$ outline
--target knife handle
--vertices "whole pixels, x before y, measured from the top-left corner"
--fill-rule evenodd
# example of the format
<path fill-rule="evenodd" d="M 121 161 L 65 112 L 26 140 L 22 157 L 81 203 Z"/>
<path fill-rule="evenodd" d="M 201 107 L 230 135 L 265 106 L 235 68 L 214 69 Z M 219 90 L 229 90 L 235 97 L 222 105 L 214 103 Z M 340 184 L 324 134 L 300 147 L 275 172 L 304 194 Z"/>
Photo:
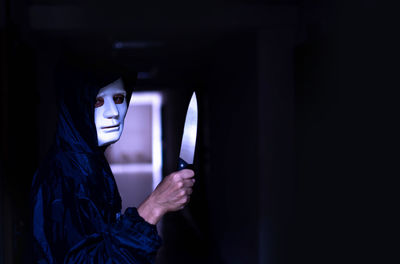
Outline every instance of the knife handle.
<path fill-rule="evenodd" d="M 189 164 L 185 161 L 183 159 L 179 158 L 178 167 L 178 171 L 181 170 L 185 169 L 189 169 L 194 170 L 194 168 L 193 164 Z"/>
<path fill-rule="evenodd" d="M 202 237 L 202 232 L 201 232 L 192 215 L 189 209 L 186 205 L 181 212 L 182 215 L 193 230 L 195 230 L 196 234 L 200 237 Z M 189 164 L 185 161 L 183 159 L 179 158 L 178 166 L 178 170 L 189 169 L 194 170 L 194 168 L 193 164 Z"/>

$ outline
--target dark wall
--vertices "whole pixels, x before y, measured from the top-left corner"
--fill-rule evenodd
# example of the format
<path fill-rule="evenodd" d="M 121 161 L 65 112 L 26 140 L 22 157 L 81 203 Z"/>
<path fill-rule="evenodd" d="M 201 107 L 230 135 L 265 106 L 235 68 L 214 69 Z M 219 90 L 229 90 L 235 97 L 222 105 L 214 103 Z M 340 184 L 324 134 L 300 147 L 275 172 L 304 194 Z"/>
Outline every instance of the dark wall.
<path fill-rule="evenodd" d="M 257 84 L 257 34 L 246 33 L 228 36 L 221 41 L 215 51 L 214 58 L 210 63 L 206 93 L 208 104 L 207 115 L 204 121 L 208 123 L 208 161 L 209 170 L 206 175 L 207 197 L 210 213 L 210 227 L 216 243 L 222 262 L 231 263 L 241 263 L 245 262 L 258 263 L 258 238 L 259 194 L 257 188 L 259 183 L 257 162 L 258 150 L 258 104 L 256 99 L 258 95 Z"/>
<path fill-rule="evenodd" d="M 296 121 L 295 126 L 296 166 L 298 190 L 296 226 L 297 235 L 295 252 L 303 260 L 313 263 L 389 262 L 395 260 L 389 235 L 396 224 L 392 222 L 393 190 L 394 179 L 389 175 L 398 174 L 397 164 L 392 162 L 392 158 L 397 155 L 391 147 L 396 140 L 392 133 L 394 116 L 393 106 L 396 105 L 398 80 L 397 75 L 393 74 L 398 58 L 398 42 L 393 42 L 392 33 L 399 24 L 393 11 L 399 7 L 376 1 L 339 1 L 333 5 L 328 6 L 331 12 L 311 13 L 315 17 L 319 13 L 320 22 L 309 28 L 308 39 L 296 48 Z"/>
<path fill-rule="evenodd" d="M 25 233 L 29 230 L 29 202 L 30 182 L 38 163 L 37 148 L 37 131 L 36 106 L 39 102 L 36 84 L 35 55 L 31 47 L 25 43 L 16 35 L 16 31 L 6 28 L 3 33 L 1 41 L 3 45 L 2 69 L 2 81 L 1 85 L 2 109 L 1 130 L 2 128 L 1 147 L 2 178 L 1 182 L 2 194 L 2 203 L 1 212 L 4 243 L 3 250 L 4 263 L 19 262 L 25 257 L 29 257 L 29 253 L 23 254 L 17 254 L 15 250 L 25 248 L 28 238 Z"/>

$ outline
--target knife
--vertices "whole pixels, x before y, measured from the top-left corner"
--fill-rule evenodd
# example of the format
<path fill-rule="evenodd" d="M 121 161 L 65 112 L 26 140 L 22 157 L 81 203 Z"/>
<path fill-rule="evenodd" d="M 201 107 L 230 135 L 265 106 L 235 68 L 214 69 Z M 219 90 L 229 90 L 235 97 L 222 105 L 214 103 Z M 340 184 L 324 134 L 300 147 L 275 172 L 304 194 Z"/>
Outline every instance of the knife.
<path fill-rule="evenodd" d="M 182 139 L 178 165 L 178 171 L 186 168 L 193 170 L 193 162 L 194 158 L 196 141 L 197 133 L 198 113 L 197 100 L 195 92 L 193 92 L 188 108 L 185 121 L 183 134 Z M 199 228 L 191 214 L 187 206 L 181 212 L 183 216 L 187 221 L 188 223 L 199 237 L 202 237 L 202 234 Z"/>
<path fill-rule="evenodd" d="M 193 169 L 193 162 L 194 158 L 196 141 L 197 133 L 198 113 L 197 100 L 195 92 L 193 92 L 188 108 L 185 121 L 183 134 L 182 139 L 180 152 L 178 166 L 178 171 L 186 168 Z"/>

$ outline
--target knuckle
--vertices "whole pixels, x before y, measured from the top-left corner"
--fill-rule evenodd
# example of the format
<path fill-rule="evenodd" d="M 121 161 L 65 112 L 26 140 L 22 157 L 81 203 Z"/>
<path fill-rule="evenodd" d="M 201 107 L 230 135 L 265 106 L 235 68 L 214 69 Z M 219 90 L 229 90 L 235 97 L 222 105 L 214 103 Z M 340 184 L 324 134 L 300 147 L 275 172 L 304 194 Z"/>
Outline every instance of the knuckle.
<path fill-rule="evenodd" d="M 172 176 L 174 181 L 177 181 L 175 182 L 180 181 L 181 178 L 179 174 L 177 173 Z"/>
<path fill-rule="evenodd" d="M 175 174 L 176 173 L 172 173 L 170 174 L 165 178 L 172 179 L 173 179 Z"/>

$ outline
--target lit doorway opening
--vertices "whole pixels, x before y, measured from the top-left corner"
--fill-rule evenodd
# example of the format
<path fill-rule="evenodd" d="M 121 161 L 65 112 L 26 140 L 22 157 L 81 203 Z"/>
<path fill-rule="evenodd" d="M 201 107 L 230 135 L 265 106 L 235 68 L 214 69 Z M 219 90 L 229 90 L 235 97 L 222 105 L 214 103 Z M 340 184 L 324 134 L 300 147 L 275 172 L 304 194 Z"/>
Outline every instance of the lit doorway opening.
<path fill-rule="evenodd" d="M 133 92 L 131 100 L 125 120 L 123 133 L 119 141 L 107 148 L 105 155 L 110 164 L 111 169 L 115 177 L 122 200 L 122 213 L 128 207 L 138 207 L 151 192 L 152 192 L 162 179 L 162 144 L 161 117 L 162 95 L 158 92 Z"/>

